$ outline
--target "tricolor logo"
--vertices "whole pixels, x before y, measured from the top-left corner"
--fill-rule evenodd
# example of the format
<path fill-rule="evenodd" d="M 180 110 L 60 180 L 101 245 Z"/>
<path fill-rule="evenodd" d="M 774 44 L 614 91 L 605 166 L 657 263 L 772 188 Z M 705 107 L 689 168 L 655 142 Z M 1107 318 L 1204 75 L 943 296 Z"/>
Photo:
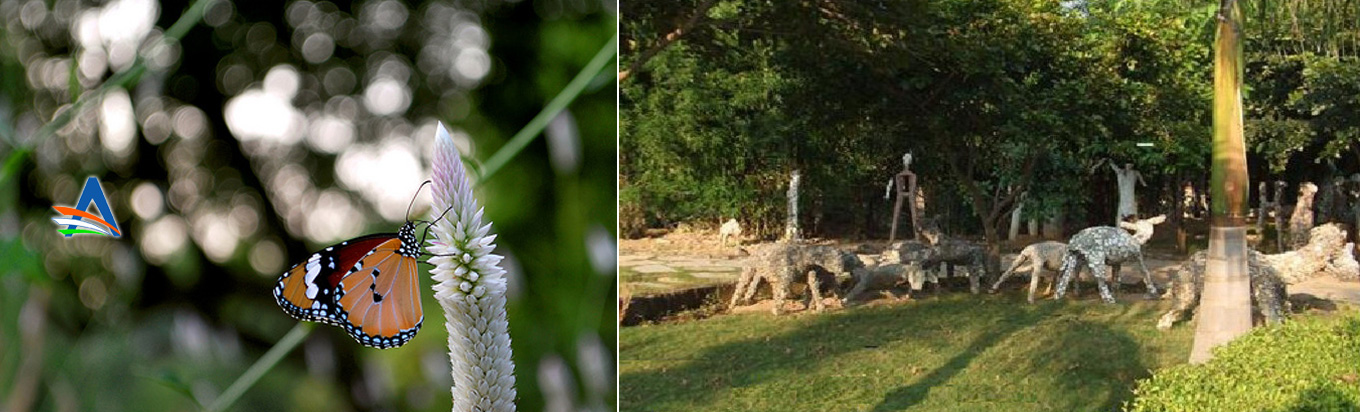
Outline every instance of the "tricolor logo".
<path fill-rule="evenodd" d="M 66 237 L 70 237 L 76 234 L 96 234 L 120 238 L 121 234 L 98 177 L 88 177 L 75 208 L 58 206 L 52 206 L 55 211 L 71 218 L 52 218 L 60 226 L 67 227 L 58 231 Z M 90 203 L 94 204 L 99 214 L 108 219 L 108 221 L 86 211 Z"/>

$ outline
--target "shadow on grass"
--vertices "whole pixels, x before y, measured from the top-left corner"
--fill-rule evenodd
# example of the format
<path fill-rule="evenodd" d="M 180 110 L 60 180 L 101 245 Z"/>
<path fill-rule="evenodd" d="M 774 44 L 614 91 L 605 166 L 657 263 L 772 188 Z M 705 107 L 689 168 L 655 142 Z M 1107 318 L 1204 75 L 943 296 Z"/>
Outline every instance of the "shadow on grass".
<path fill-rule="evenodd" d="M 892 391 L 885 395 L 882 401 L 871 410 L 876 411 L 900 411 L 917 404 L 924 400 L 933 388 L 948 382 L 968 367 L 976 357 L 1017 331 L 1031 327 L 1057 310 L 1065 302 L 1048 302 L 1034 306 L 1032 310 L 1009 313 L 999 321 L 994 323 L 994 327 L 975 339 L 962 351 L 912 384 Z"/>
<path fill-rule="evenodd" d="M 1125 332 L 1110 328 L 1104 323 L 1068 318 L 1062 318 L 1055 334 L 1046 338 L 1040 345 L 1044 350 L 1034 353 L 1030 361 L 1032 370 L 1039 371 L 1052 378 L 1056 387 L 1072 395 L 1049 400 L 1054 402 L 1066 400 L 1066 405 L 1054 405 L 1060 410 L 1083 410 L 1118 411 L 1124 401 L 1130 400 L 1137 380 L 1151 375 L 1142 357 L 1139 343 Z M 1097 400 L 1102 400 L 1098 407 L 1088 410 Z"/>
<path fill-rule="evenodd" d="M 828 314 L 773 318 L 761 315 L 732 316 L 709 319 L 704 322 L 725 322 L 723 334 L 736 334 L 750 337 L 708 348 L 686 359 L 665 358 L 672 354 L 620 353 L 622 362 L 683 362 L 677 366 L 620 375 L 622 410 L 681 410 L 712 409 L 710 403 L 725 391 L 737 391 L 774 379 L 787 379 L 788 375 L 816 369 L 821 362 L 832 362 L 840 355 L 857 351 L 872 350 L 901 341 L 942 346 L 968 331 L 985 330 L 968 348 L 915 384 L 891 393 L 876 410 L 893 410 L 908 406 L 928 394 L 930 388 L 945 382 L 967 367 L 973 358 L 1015 331 L 1031 327 L 1065 305 L 1061 302 L 1030 306 L 1017 306 L 1013 300 L 963 295 L 911 303 L 911 307 L 868 307 Z M 803 392 L 819 390 L 820 383 L 795 378 L 787 390 L 789 397 L 809 396 Z M 802 323 L 787 332 L 765 336 L 750 336 L 762 329 L 789 329 L 783 322 Z M 760 409 L 760 405 L 729 405 L 729 410 Z M 703 338 L 676 331 L 684 339 Z M 718 329 L 709 323 L 706 330 Z"/>

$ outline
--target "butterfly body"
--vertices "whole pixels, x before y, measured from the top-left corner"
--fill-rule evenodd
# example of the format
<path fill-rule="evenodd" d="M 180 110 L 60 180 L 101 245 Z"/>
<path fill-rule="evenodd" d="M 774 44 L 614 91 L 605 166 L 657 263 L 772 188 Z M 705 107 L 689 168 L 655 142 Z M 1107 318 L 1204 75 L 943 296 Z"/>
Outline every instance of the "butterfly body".
<path fill-rule="evenodd" d="M 407 222 L 397 233 L 375 234 L 352 239 L 320 250 L 282 274 L 273 291 L 276 301 L 285 312 L 299 320 L 317 322 L 341 327 L 358 342 L 369 347 L 388 348 L 401 346 L 415 336 L 423 322 L 416 268 L 421 253 L 413 222 Z"/>

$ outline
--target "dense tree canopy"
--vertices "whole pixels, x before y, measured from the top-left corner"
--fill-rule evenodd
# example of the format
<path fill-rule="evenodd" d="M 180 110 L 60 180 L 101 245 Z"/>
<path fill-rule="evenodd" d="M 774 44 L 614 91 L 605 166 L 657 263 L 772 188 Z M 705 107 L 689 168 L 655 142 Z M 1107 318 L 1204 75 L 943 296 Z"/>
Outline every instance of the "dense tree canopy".
<path fill-rule="evenodd" d="M 636 68 L 621 85 L 621 201 L 625 231 L 630 222 L 654 226 L 735 216 L 769 229 L 782 226 L 784 189 L 791 169 L 805 174 L 805 225 L 818 235 L 885 236 L 891 203 L 881 200 L 887 180 L 899 170 L 902 152 L 916 153 L 914 166 L 931 200 L 927 213 L 947 216 L 954 227 L 992 239 L 1022 192 L 1029 190 L 1027 214 L 1044 217 L 1059 212 L 1103 223 L 1114 208 L 1098 200 L 1109 187 L 1109 169 L 1090 170 L 1100 158 L 1135 165 L 1150 183 L 1139 202 L 1155 209 L 1162 188 L 1178 187 L 1181 180 L 1203 181 L 1209 157 L 1212 18 L 1216 5 L 1173 1 L 1097 1 L 1062 3 L 1019 0 L 730 2 L 687 2 L 624 8 L 622 66 Z M 1319 179 L 1330 170 L 1356 164 L 1356 125 L 1354 117 L 1358 66 L 1353 35 L 1321 40 L 1316 33 L 1344 31 L 1345 21 L 1317 31 L 1283 17 L 1311 2 L 1248 8 L 1261 24 L 1248 26 L 1248 135 L 1254 164 L 1270 159 L 1270 174 L 1292 170 L 1291 181 Z"/>

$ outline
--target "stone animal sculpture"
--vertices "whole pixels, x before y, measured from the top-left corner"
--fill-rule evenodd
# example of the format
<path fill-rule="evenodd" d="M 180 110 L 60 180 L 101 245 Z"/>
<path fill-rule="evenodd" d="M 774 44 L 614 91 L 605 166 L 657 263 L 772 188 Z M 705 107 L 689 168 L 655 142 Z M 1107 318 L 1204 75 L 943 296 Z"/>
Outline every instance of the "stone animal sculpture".
<path fill-rule="evenodd" d="M 911 265 L 914 269 L 906 271 L 906 281 L 912 290 L 922 290 L 927 283 L 934 283 L 938 289 L 940 276 L 937 274 L 944 268 L 937 265 L 934 270 L 928 271 L 921 268 L 921 262 L 927 257 L 930 247 L 922 242 L 912 241 L 895 242 L 877 258 L 877 262 L 882 265 L 893 264 Z"/>
<path fill-rule="evenodd" d="M 1054 298 L 1061 299 L 1064 295 L 1068 285 L 1075 277 L 1083 266 L 1088 267 L 1096 280 L 1102 300 L 1109 304 L 1115 302 L 1109 283 L 1113 281 L 1118 286 L 1118 276 L 1121 265 L 1128 262 L 1135 263 L 1142 274 L 1149 299 L 1155 299 L 1159 296 L 1156 287 L 1144 262 L 1141 247 L 1153 234 L 1154 226 L 1165 221 L 1165 215 L 1158 216 L 1134 222 L 1120 222 L 1120 228 L 1101 226 L 1084 229 L 1073 236 L 1068 243 L 1068 248 L 1064 256 L 1057 288 Z M 1111 266 L 1107 273 L 1105 265 Z M 1132 234 L 1124 231 L 1123 229 L 1131 230 Z"/>
<path fill-rule="evenodd" d="M 720 226 L 720 245 L 725 247 L 729 238 L 734 240 L 738 245 L 741 243 L 740 239 L 742 232 L 742 228 L 736 219 L 730 219 Z"/>
<path fill-rule="evenodd" d="M 987 256 L 983 247 L 964 241 L 952 239 L 945 239 L 932 222 L 922 229 L 922 234 L 929 247 L 923 251 L 903 256 L 903 259 L 919 260 L 922 269 L 926 271 L 936 271 L 943 263 L 954 267 L 962 266 L 967 267 L 971 293 L 979 294 L 981 280 L 986 274 L 986 266 Z"/>
<path fill-rule="evenodd" d="M 853 285 L 841 301 L 843 306 L 847 306 L 860 295 L 866 292 L 874 290 L 887 290 L 909 282 L 914 274 L 918 276 L 921 269 L 919 262 L 913 262 L 903 263 L 887 263 L 871 267 L 859 268 L 852 271 Z"/>
<path fill-rule="evenodd" d="M 1355 248 L 1353 243 L 1346 243 L 1341 250 L 1339 255 L 1331 260 L 1326 268 L 1324 268 L 1324 272 L 1340 280 L 1347 281 L 1352 281 L 1360 279 L 1360 262 L 1357 262 L 1354 256 L 1354 250 Z"/>
<path fill-rule="evenodd" d="M 1061 269 L 1063 258 L 1067 250 L 1067 245 L 1061 242 L 1051 241 L 1046 241 L 1025 246 L 1009 267 L 991 287 L 990 291 L 995 293 L 1003 282 L 1011 276 L 1018 272 L 1026 271 L 1030 272 L 1030 286 L 1028 296 L 1028 302 L 1033 303 L 1041 277 L 1047 272 L 1054 279 L 1050 281 L 1048 289 L 1051 291 L 1056 280 L 1056 276 Z"/>
<path fill-rule="evenodd" d="M 1269 255 L 1250 250 L 1248 265 L 1254 310 L 1267 322 L 1278 322 L 1283 320 L 1287 307 L 1286 285 L 1300 282 L 1322 274 L 1329 274 L 1340 278 L 1360 270 L 1360 265 L 1353 257 L 1352 244 L 1345 242 L 1346 233 L 1338 224 L 1324 224 L 1310 230 L 1308 241 L 1298 250 Z M 1160 318 L 1157 327 L 1163 330 L 1182 320 L 1197 307 L 1203 288 L 1203 277 L 1205 260 L 1204 251 L 1194 255 L 1174 273 L 1171 284 L 1173 308 Z"/>
<path fill-rule="evenodd" d="M 1295 250 L 1271 255 L 1264 255 L 1264 259 L 1274 268 L 1285 283 L 1294 284 L 1311 278 L 1320 273 L 1326 273 L 1329 264 L 1338 259 L 1345 259 L 1344 251 L 1347 233 L 1338 224 L 1325 224 L 1310 229 L 1307 242 Z"/>
<path fill-rule="evenodd" d="M 756 289 L 761 279 L 770 284 L 774 301 L 773 314 L 778 315 L 782 313 L 784 301 L 789 293 L 793 283 L 807 283 L 810 305 L 818 311 L 824 310 L 821 293 L 822 286 L 820 276 L 825 275 L 850 277 L 853 271 L 865 267 L 856 255 L 830 246 L 821 245 L 782 244 L 762 249 L 751 257 L 738 282 L 730 303 L 730 308 L 749 301 L 754 297 Z M 831 281 L 834 286 L 834 277 Z"/>
<path fill-rule="evenodd" d="M 1253 313 L 1269 323 L 1278 323 L 1284 320 L 1288 305 L 1285 285 L 1275 268 L 1268 263 L 1265 255 L 1255 251 L 1249 251 L 1248 272 Z M 1158 330 L 1167 330 L 1197 309 L 1203 291 L 1207 252 L 1201 251 L 1194 254 L 1176 270 L 1168 287 L 1173 305 L 1172 309 L 1159 318 L 1157 325 Z"/>

